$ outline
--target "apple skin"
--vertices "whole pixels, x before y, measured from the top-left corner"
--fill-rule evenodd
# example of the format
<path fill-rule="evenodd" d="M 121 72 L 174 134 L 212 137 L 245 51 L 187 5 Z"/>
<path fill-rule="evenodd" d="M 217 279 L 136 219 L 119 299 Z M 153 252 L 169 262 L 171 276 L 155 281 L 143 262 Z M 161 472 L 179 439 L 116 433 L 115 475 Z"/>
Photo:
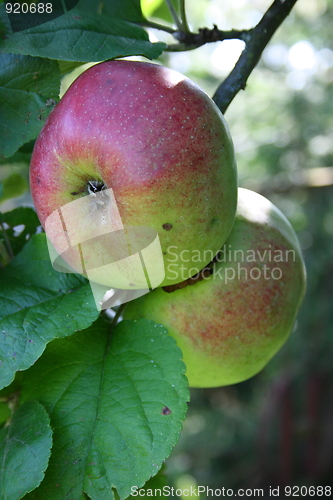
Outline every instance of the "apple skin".
<path fill-rule="evenodd" d="M 127 304 L 123 319 L 134 319 L 145 318 L 164 325 L 182 350 L 190 387 L 204 388 L 222 386 L 241 382 L 258 373 L 286 341 L 291 331 L 305 291 L 306 277 L 305 268 L 297 238 L 289 222 L 273 204 L 259 194 L 240 188 L 238 194 L 238 204 L 235 223 L 219 259 L 214 265 L 213 275 L 191 286 L 168 293 L 160 288 Z M 247 280 L 245 270 L 239 271 L 239 267 L 247 269 Z M 273 268 L 279 268 L 282 274 L 281 274 Z"/>
<path fill-rule="evenodd" d="M 50 115 L 36 142 L 31 160 L 30 175 L 31 192 L 38 216 L 44 228 L 49 215 L 63 206 L 88 194 L 88 181 L 98 182 L 113 190 L 123 226 L 138 226 L 152 228 L 157 231 L 161 245 L 166 273 L 162 286 L 180 282 L 190 276 L 192 264 L 180 273 L 176 272 L 168 273 L 169 247 L 178 255 L 185 249 L 207 250 L 205 259 L 196 263 L 196 267 L 203 268 L 219 250 L 230 233 L 234 220 L 237 202 L 237 175 L 233 145 L 227 125 L 222 114 L 208 95 L 186 77 L 172 70 L 155 64 L 132 61 L 107 61 L 89 68 L 75 80 Z M 86 222 L 86 227 L 99 227 L 98 210 L 92 206 L 88 213 L 77 213 L 75 217 Z M 140 284 L 128 281 L 118 288 L 141 288 Z M 57 233 L 49 231 L 48 236 L 57 249 Z M 94 252 L 89 261 L 94 262 Z M 102 271 L 101 282 L 105 279 Z M 116 288 L 118 283 L 110 283 Z"/>

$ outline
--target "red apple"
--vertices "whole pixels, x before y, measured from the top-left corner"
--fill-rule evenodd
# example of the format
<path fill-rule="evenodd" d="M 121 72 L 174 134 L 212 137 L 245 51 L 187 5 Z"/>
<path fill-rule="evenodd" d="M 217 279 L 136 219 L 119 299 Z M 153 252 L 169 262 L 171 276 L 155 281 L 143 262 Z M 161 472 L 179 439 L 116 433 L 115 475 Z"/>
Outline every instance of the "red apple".
<path fill-rule="evenodd" d="M 125 319 L 147 318 L 168 327 L 169 334 L 175 338 L 184 355 L 190 387 L 216 387 L 240 382 L 258 373 L 286 341 L 293 327 L 305 290 L 305 268 L 297 238 L 290 224 L 281 212 L 268 200 L 256 193 L 245 189 L 239 189 L 236 219 L 232 230 L 213 267 L 213 273 L 195 284 L 169 293 L 160 288 L 127 304 L 124 314 Z"/>
<path fill-rule="evenodd" d="M 50 115 L 36 142 L 31 163 L 31 190 L 37 213 L 45 229 L 47 218 L 65 206 L 72 220 L 62 220 L 63 227 L 59 231 L 59 225 L 50 222 L 46 233 L 60 255 L 65 249 L 60 242 L 68 236 L 66 225 L 77 226 L 74 240 L 78 242 L 107 232 L 105 219 L 112 219 L 111 210 L 116 210 L 117 224 L 111 229 L 142 227 L 153 229 L 158 234 L 164 259 L 165 277 L 161 285 L 166 285 L 182 281 L 206 265 L 223 245 L 233 225 L 237 201 L 237 178 L 233 144 L 224 118 L 214 103 L 198 86 L 182 75 L 170 69 L 155 64 L 129 61 L 107 61 L 91 67 L 77 78 Z M 103 238 L 88 249 L 86 258 L 91 268 L 106 262 L 105 256 L 109 250 Z M 74 203 L 83 197 L 102 192 L 106 187 L 114 196 L 116 205 L 111 208 L 108 215 L 100 209 L 102 204 L 93 195 L 87 204 Z M 95 280 L 120 288 L 141 288 L 141 281 L 128 275 L 119 282 L 109 282 L 105 268 L 95 274 Z M 183 251 L 189 251 L 197 249 L 201 256 L 193 268 L 192 262 L 174 264 Z M 68 262 L 78 270 L 80 265 L 72 254 Z"/>

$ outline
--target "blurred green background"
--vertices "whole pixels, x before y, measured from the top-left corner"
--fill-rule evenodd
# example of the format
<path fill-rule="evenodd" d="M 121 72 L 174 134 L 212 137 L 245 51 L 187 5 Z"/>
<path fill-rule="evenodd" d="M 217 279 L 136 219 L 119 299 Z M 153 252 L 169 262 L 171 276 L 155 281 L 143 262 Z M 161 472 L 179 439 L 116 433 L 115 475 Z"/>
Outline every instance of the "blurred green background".
<path fill-rule="evenodd" d="M 182 488 L 199 485 L 215 488 L 266 488 L 278 485 L 333 485 L 333 170 L 333 0 L 298 0 L 291 14 L 277 32 L 264 52 L 259 65 L 251 75 L 246 89 L 237 95 L 226 114 L 235 145 L 239 172 L 239 185 L 263 194 L 279 207 L 291 222 L 298 235 L 306 262 L 308 277 L 307 293 L 293 332 L 288 342 L 263 371 L 248 381 L 229 387 L 206 390 L 192 390 L 188 413 L 180 440 L 166 464 L 166 471 L 172 485 Z M 189 76 L 212 96 L 217 87 L 232 68 L 243 47 L 243 42 L 233 40 L 209 44 L 193 51 L 164 54 L 159 61 Z M 189 22 L 193 30 L 217 24 L 220 29 L 252 28 L 271 4 L 270 0 L 187 0 Z M 16 165 L 0 170 L 3 180 L 13 171 L 16 178 L 7 180 L 9 197 L 13 196 L 10 181 L 15 187 L 17 197 L 6 201 L 6 193 L 0 193 L 0 207 L 4 212 L 19 204 L 32 204 L 27 188 L 29 145 L 15 159 Z M 167 12 L 159 0 L 145 0 L 146 13 L 156 20 L 166 18 Z M 151 37 L 170 41 L 170 36 L 151 31 Z M 70 80 L 65 76 L 64 88 Z"/>
<path fill-rule="evenodd" d="M 267 494 L 271 485 L 333 485 L 333 40 L 332 36 L 333 2 L 322 0 L 298 0 L 291 14 L 277 32 L 264 52 L 259 65 L 251 75 L 246 89 L 237 95 L 225 114 L 235 143 L 239 173 L 239 185 L 259 192 L 276 204 L 289 219 L 298 235 L 307 267 L 308 281 L 307 293 L 292 335 L 284 347 L 261 373 L 247 382 L 224 388 L 191 391 L 192 398 L 180 441 L 167 462 L 167 470 L 174 486 L 203 485 L 215 488 L 265 488 Z M 243 47 L 241 41 L 227 41 L 207 45 L 194 51 L 167 55 L 162 62 L 188 75 L 212 96 L 219 84 L 230 71 Z M 221 29 L 249 28 L 256 24 L 271 2 L 262 0 L 204 1 L 187 2 L 190 25 L 192 29 L 217 24 Z"/>

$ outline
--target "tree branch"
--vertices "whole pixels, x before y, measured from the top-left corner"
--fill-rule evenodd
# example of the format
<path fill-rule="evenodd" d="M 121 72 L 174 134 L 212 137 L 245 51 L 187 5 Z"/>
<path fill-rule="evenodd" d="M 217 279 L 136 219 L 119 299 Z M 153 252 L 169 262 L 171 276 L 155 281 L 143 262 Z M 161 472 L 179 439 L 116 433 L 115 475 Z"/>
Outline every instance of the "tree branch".
<path fill-rule="evenodd" d="M 177 12 L 172 3 L 171 0 L 165 0 L 166 3 L 174 21 L 174 22 L 180 31 L 181 29 L 182 31 L 183 27 L 182 23 L 178 16 Z"/>
<path fill-rule="evenodd" d="M 139 23 L 139 25 L 144 27 L 151 28 L 166 32 L 173 35 L 177 32 L 177 30 L 171 27 L 152 21 L 147 20 L 143 23 Z"/>
<path fill-rule="evenodd" d="M 180 46 L 185 47 L 185 50 L 193 49 L 201 46 L 207 43 L 222 41 L 228 39 L 239 39 L 245 41 L 249 40 L 249 30 L 237 30 L 223 31 L 218 29 L 217 25 L 214 25 L 212 29 L 204 28 L 199 29 L 197 33 L 179 31 L 175 31 L 173 35 L 180 43 L 176 45 L 170 45 L 167 49 L 171 51 L 176 50 L 178 51 Z"/>
<path fill-rule="evenodd" d="M 213 98 L 220 110 L 224 113 L 238 92 L 245 88 L 249 76 L 257 64 L 263 51 L 275 32 L 289 14 L 297 0 L 274 0 L 274 2 L 264 15 L 256 27 L 246 32 L 245 38 L 233 37 L 242 39 L 246 42 L 246 46 L 241 55 L 234 68 L 229 75 L 217 89 Z"/>
<path fill-rule="evenodd" d="M 192 50 L 205 44 L 230 39 L 238 39 L 245 42 L 245 47 L 233 70 L 216 91 L 213 98 L 223 114 L 239 91 L 245 88 L 248 78 L 258 62 L 264 49 L 276 31 L 291 11 L 297 0 L 274 0 L 272 4 L 255 27 L 249 30 L 235 30 L 225 31 L 219 30 L 215 24 L 212 29 L 204 28 L 199 29 L 197 33 L 189 31 L 185 15 L 185 8 L 184 4 L 185 0 L 181 0 L 181 10 L 182 20 L 180 20 L 170 0 L 166 0 L 167 4 L 172 12 L 177 28 L 175 29 L 159 24 L 147 20 L 143 25 L 165 31 L 171 34 L 179 42 L 168 46 L 167 51 L 181 51 Z"/>

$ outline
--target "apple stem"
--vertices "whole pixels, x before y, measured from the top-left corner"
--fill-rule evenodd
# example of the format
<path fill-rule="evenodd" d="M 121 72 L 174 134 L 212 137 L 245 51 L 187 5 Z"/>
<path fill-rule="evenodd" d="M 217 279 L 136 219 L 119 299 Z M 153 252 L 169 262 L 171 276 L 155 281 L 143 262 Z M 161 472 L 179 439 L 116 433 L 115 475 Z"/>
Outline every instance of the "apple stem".
<path fill-rule="evenodd" d="M 122 314 L 126 306 L 126 302 L 125 304 L 121 304 L 118 308 L 115 315 L 112 320 L 110 328 L 111 332 L 115 326 L 118 322 L 119 318 Z"/>
<path fill-rule="evenodd" d="M 166 3 L 174 21 L 179 31 L 183 32 L 185 27 L 184 27 L 182 22 L 180 18 L 179 18 L 175 8 L 174 7 L 171 0 L 165 0 Z"/>
<path fill-rule="evenodd" d="M 185 0 L 180 0 L 179 4 L 180 6 L 180 14 L 182 27 L 182 31 L 185 33 L 189 33 L 192 31 L 190 31 L 187 19 L 186 12 L 185 4 Z"/>
<path fill-rule="evenodd" d="M 140 23 L 140 25 L 145 27 L 155 29 L 166 32 L 172 35 L 173 35 L 178 32 L 177 30 L 171 27 L 152 21 L 147 20 L 143 23 Z"/>

